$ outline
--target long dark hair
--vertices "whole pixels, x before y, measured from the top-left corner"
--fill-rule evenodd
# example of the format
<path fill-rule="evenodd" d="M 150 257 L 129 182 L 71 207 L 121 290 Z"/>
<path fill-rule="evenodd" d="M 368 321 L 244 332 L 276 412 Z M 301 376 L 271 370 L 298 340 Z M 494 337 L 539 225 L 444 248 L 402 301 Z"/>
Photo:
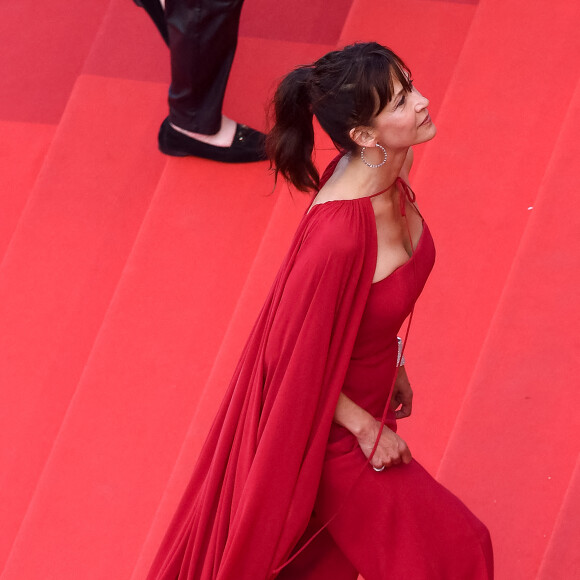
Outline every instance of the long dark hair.
<path fill-rule="evenodd" d="M 354 151 L 357 147 L 349 135 L 351 129 L 360 125 L 371 125 L 372 119 L 393 97 L 393 78 L 398 79 L 405 91 L 412 91 L 410 71 L 401 59 L 389 49 L 375 42 L 353 44 L 341 50 L 330 52 L 312 64 L 298 67 L 282 80 L 273 99 L 274 124 L 267 137 L 266 146 L 276 178 L 280 174 L 300 191 L 316 190 L 319 186 L 319 175 L 312 158 L 314 143 L 313 114 L 339 150 Z"/>

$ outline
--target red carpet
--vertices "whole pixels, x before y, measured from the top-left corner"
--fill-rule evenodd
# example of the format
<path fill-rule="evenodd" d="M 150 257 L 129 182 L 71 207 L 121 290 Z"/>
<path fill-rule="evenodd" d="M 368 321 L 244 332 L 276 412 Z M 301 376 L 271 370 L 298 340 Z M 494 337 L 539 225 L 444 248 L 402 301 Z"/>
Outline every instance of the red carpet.
<path fill-rule="evenodd" d="M 3 138 L 0 144 L 0 189 L 3 193 L 0 199 L 0 264 L 11 239 L 29 195 L 30 191 L 36 180 L 53 137 L 56 128 L 50 125 L 5 121 L 0 121 L 0 125 Z"/>
<path fill-rule="evenodd" d="M 534 578 L 550 539 L 578 458 L 580 425 L 577 410 L 580 405 L 580 395 L 577 385 L 579 342 L 575 334 L 580 325 L 580 312 L 574 296 L 579 280 L 577 265 L 580 252 L 580 205 L 573 201 L 564 213 L 561 208 L 571 184 L 580 182 L 580 166 L 574 161 L 580 153 L 576 130 L 580 122 L 580 86 L 579 82 L 536 199 L 490 326 L 440 470 L 441 481 L 455 488 L 474 510 L 488 514 L 487 521 L 495 532 L 496 556 L 505 577 Z M 559 544 L 555 549 L 570 556 L 577 550 L 580 534 L 578 530 L 567 539 L 568 549 Z M 504 516 L 509 509 L 510 521 Z"/>
<path fill-rule="evenodd" d="M 147 83 L 80 76 L 77 82 L 20 221 L 13 235 L 0 270 L 0 384 L 11 386 L 0 390 L 0 439 L 11 444 L 0 447 L 1 478 L 7 489 L 2 495 L 3 531 L 0 553 L 5 555 L 25 511 L 58 431 L 122 272 L 165 162 L 156 153 L 149 136 L 156 128 L 155 116 L 163 111 L 158 105 L 163 93 L 163 86 Z M 143 121 L 125 128 L 123 121 L 130 113 Z M 125 142 L 127 137 L 145 145 L 128 151 Z M 130 96 L 136 92 L 146 97 L 134 105 Z M 26 461 L 21 460 L 25 449 Z"/>
<path fill-rule="evenodd" d="M 411 421 L 409 429 L 421 458 L 432 471 L 436 470 L 472 374 L 529 217 L 528 207 L 533 205 L 562 126 L 578 78 L 580 41 L 574 31 L 580 12 L 576 4 L 562 0 L 558 5 L 541 3 L 532 11 L 527 2 L 505 2 L 488 0 L 479 4 L 437 118 L 438 138 L 429 144 L 414 180 L 416 190 L 430 192 L 419 200 L 437 241 L 438 261 L 424 301 L 420 304 L 414 332 L 425 336 L 424 340 L 413 340 L 408 348 L 412 359 L 436 361 L 446 372 L 435 374 L 429 364 L 412 370 L 422 403 L 419 410 L 425 421 Z M 536 50 L 538 36 L 551 38 L 542 56 L 563 80 L 558 87 L 558 102 L 549 107 L 554 89 L 537 72 L 538 62 L 528 56 Z M 439 399 L 430 393 L 442 393 L 444 413 Z M 526 27 L 520 27 L 525 14 Z M 549 15 L 550 27 L 544 24 Z"/>
<path fill-rule="evenodd" d="M 0 567 L 2 580 L 142 579 L 182 490 L 242 346 L 307 200 L 280 185 L 274 195 L 266 163 L 228 167 L 197 159 L 167 159 L 156 150 L 156 131 L 167 110 L 168 52 L 144 12 L 128 0 L 77 5 L 59 0 L 46 5 L 23 0 L 6 6 L 2 22 L 0 125 L 4 139 L 0 149 L 0 406 Z M 265 105 L 279 78 L 294 66 L 309 62 L 331 49 L 356 40 L 377 40 L 394 48 L 409 63 L 419 89 L 429 97 L 439 133 L 436 140 L 417 150 L 413 184 L 438 246 L 438 263 L 417 310 L 408 351 L 408 369 L 416 394 L 414 416 L 400 426 L 416 457 L 464 500 L 489 525 L 495 545 L 498 580 L 565 580 L 580 577 L 578 547 L 580 427 L 576 378 L 580 369 L 576 296 L 580 205 L 577 200 L 580 48 L 580 4 L 571 0 L 529 2 L 492 0 L 292 1 L 274 7 L 263 0 L 246 0 L 239 46 L 226 97 L 228 115 L 265 129 Z M 319 139 L 318 162 L 322 167 L 333 155 L 328 139 Z"/>
<path fill-rule="evenodd" d="M 0 25 L 0 36 L 3 40 L 0 55 L 0 69 L 2 73 L 2 90 L 0 94 L 0 108 L 3 120 L 57 124 L 68 101 L 72 89 L 94 42 L 96 34 L 109 3 L 104 1 L 85 4 L 58 0 L 48 3 L 31 0 L 4 3 Z"/>

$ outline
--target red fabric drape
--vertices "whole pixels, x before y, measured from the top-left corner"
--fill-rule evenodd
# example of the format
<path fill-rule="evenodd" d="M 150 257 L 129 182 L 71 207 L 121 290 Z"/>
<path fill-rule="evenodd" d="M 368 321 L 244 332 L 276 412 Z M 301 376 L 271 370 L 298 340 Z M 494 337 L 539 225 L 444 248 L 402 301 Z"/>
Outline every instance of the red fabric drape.
<path fill-rule="evenodd" d="M 198 460 L 193 475 L 148 576 L 148 580 L 210 580 L 260 580 L 274 577 L 273 571 L 286 560 L 308 524 L 317 492 L 329 430 L 375 270 L 377 246 L 375 219 L 370 197 L 354 200 L 336 201 L 314 206 L 302 221 L 244 350 L 226 395 Z"/>

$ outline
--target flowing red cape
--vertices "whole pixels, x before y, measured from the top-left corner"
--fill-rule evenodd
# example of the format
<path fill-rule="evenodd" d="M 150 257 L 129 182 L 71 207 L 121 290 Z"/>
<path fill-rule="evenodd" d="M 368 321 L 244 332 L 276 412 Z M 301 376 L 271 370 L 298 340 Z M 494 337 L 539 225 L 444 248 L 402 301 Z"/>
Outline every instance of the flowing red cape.
<path fill-rule="evenodd" d="M 148 576 L 148 580 L 267 580 L 275 577 L 274 570 L 286 561 L 308 524 L 317 493 L 329 432 L 376 267 L 377 247 L 375 217 L 370 198 L 316 204 L 303 218 L 243 352 L 225 397 L 202 450 L 189 484 Z"/>

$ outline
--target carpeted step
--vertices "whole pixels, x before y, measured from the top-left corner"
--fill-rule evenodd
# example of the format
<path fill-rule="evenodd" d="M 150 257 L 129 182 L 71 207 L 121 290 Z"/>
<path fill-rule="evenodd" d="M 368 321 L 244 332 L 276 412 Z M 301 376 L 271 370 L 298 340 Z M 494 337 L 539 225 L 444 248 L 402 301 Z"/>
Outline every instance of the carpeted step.
<path fill-rule="evenodd" d="M 234 63 L 226 92 L 224 103 L 224 110 L 227 115 L 264 131 L 268 130 L 269 105 L 279 81 L 298 65 L 307 64 L 312 62 L 334 48 L 332 45 L 304 43 L 246 37 L 240 37 Z"/>
<path fill-rule="evenodd" d="M 117 288 L 33 498 L 6 567 L 4 578 L 27 578 L 49 573 L 61 578 L 73 577 L 81 564 L 90 570 L 83 577 L 110 577 L 122 570 L 131 570 L 174 463 L 203 385 L 258 243 L 274 200 L 270 195 L 273 184 L 265 163 L 246 166 L 226 166 L 196 159 L 171 159 Z M 297 53 L 310 61 L 321 51 L 319 46 L 249 39 L 254 48 L 264 56 L 261 83 L 271 84 L 294 65 Z M 42 532 L 57 516 L 60 524 L 49 537 Z M 231 94 L 231 110 L 238 114 L 242 109 Z M 63 560 L 55 555 L 64 550 L 77 555 Z M 158 115 L 137 113 L 135 118 L 156 119 Z M 115 554 L 111 559 L 102 559 L 102 553 Z M 123 554 L 115 552 L 123 544 Z"/>
<path fill-rule="evenodd" d="M 2 43 L 0 54 L 0 118 L 11 121 L 50 124 L 57 124 L 67 104 L 70 94 L 81 71 L 109 5 L 109 1 L 83 3 L 66 0 L 53 0 L 49 2 L 39 2 L 35 0 L 19 0 L 15 2 L 3 2 L 0 23 L 0 36 Z"/>
<path fill-rule="evenodd" d="M 561 510 L 549 540 L 548 547 L 538 575 L 538 580 L 547 580 L 580 578 L 580 552 L 577 548 L 580 544 L 580 529 L 578 525 L 580 518 L 580 456 L 564 499 Z"/>
<path fill-rule="evenodd" d="M 0 513 L 3 530 L 0 546 L 0 562 L 4 561 L 77 383 L 165 162 L 164 158 L 155 151 L 154 135 L 164 107 L 164 87 L 158 84 L 86 76 L 79 78 L 46 158 L 44 169 L 38 179 L 14 234 L 0 272 L 0 437 L 1 488 Z"/>
<path fill-rule="evenodd" d="M 432 117 L 436 120 L 448 86 L 477 8 L 477 2 L 464 2 L 424 0 L 391 0 L 387 2 L 376 2 L 372 0 L 354 0 L 340 37 L 340 46 L 358 41 L 376 41 L 389 47 L 401 56 L 412 72 L 418 90 L 430 100 L 429 110 Z M 426 147 L 417 147 L 415 151 L 415 166 L 419 165 Z"/>
<path fill-rule="evenodd" d="M 354 0 L 289 0 L 283 3 L 277 3 L 274 10 L 270 0 L 247 0 L 244 4 L 240 26 L 240 36 L 307 44 L 335 45 L 338 39 Z"/>
<path fill-rule="evenodd" d="M 576 162 L 580 153 L 577 132 L 580 121 L 580 86 L 579 82 L 536 200 L 531 205 L 529 221 L 511 268 L 441 466 L 440 479 L 459 495 L 490 527 L 495 545 L 498 578 L 523 579 L 535 577 L 551 536 L 578 457 L 580 436 L 580 421 L 577 411 L 580 404 L 580 393 L 577 387 L 580 315 L 576 298 L 580 276 L 577 266 L 580 253 L 580 201 L 572 194 L 580 181 L 580 167 Z"/>
<path fill-rule="evenodd" d="M 195 413 L 189 417 L 189 429 L 184 439 L 182 449 L 175 463 L 173 472 L 164 493 L 148 536 L 132 576 L 136 580 L 144 576 L 191 474 L 192 468 L 230 380 L 243 347 L 289 244 L 291 238 L 308 202 L 308 197 L 303 194 L 290 195 L 284 186 L 280 186 L 282 190 L 278 195 L 273 213 L 230 321 L 226 332 L 200 397 Z M 323 163 L 328 159 L 329 153 L 322 151 L 319 155 Z"/>
<path fill-rule="evenodd" d="M 170 79 L 169 50 L 144 9 L 138 6 L 131 0 L 109 0 L 109 8 L 103 20 L 83 67 L 83 74 L 168 84 Z"/>
<path fill-rule="evenodd" d="M 0 121 L 0 133 L 2 137 L 0 144 L 0 211 L 0 265 L 26 202 L 40 170 L 56 129 L 54 125 L 5 121 Z"/>
<path fill-rule="evenodd" d="M 86 565 L 85 578 L 126 577 L 139 550 L 168 471 L 170 471 L 237 298 L 273 204 L 265 164 L 225 166 L 193 159 L 176 159 L 169 162 L 120 281 L 70 405 L 5 572 L 5 578 L 35 577 L 49 572 L 57 578 L 74 578 L 74 571 Z M 47 537 L 44 531 L 56 517 L 60 525 Z M 113 554 L 120 545 L 123 552 L 103 560 L 102 553 Z M 70 555 L 65 559 L 54 556 L 66 548 Z M 84 524 L 77 531 L 80 513 Z"/>
<path fill-rule="evenodd" d="M 419 460 L 432 472 L 436 472 L 454 423 L 530 214 L 527 208 L 532 205 L 543 177 L 575 86 L 579 66 L 580 38 L 575 31 L 580 13 L 580 5 L 566 0 L 530 4 L 522 0 L 506 3 L 499 0 L 480 0 L 436 122 L 439 134 L 429 145 L 412 182 L 417 193 L 419 205 L 433 233 L 438 253 L 435 269 L 417 308 L 408 351 L 408 371 L 416 393 L 414 418 L 401 424 L 401 431 Z M 545 81 L 539 69 L 546 69 L 559 80 L 556 100 L 552 83 Z M 538 38 L 543 48 L 538 52 Z"/>

